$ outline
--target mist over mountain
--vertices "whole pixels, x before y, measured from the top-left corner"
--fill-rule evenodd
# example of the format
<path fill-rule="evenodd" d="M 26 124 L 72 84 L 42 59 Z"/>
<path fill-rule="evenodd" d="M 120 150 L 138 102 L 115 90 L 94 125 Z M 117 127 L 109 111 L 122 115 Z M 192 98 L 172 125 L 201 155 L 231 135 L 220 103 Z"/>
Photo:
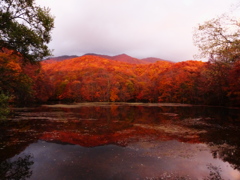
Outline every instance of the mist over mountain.
<path fill-rule="evenodd" d="M 52 59 L 50 60 L 60 61 L 67 60 L 65 59 L 70 59 L 78 57 L 77 55 L 63 55 L 61 56 L 53 57 L 49 57 L 45 60 L 49 60 Z"/>

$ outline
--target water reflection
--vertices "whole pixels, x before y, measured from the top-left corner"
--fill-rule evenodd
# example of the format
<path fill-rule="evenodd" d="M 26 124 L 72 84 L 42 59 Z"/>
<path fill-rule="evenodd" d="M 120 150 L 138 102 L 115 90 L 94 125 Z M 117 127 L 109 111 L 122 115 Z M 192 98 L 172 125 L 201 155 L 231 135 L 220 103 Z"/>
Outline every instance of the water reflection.
<path fill-rule="evenodd" d="M 32 155 L 26 155 L 22 154 L 21 156 L 16 159 L 17 158 L 12 158 L 9 160 L 2 161 L 0 164 L 0 176 L 2 180 L 9 180 L 13 179 L 20 180 L 24 180 L 31 177 L 32 173 L 31 167 L 34 163 L 32 159 L 33 159 Z"/>
<path fill-rule="evenodd" d="M 32 154 L 34 164 L 29 167 L 33 175 L 28 179 L 78 179 L 82 178 L 87 179 L 172 179 L 193 179 L 198 178 L 212 179 L 216 178 L 221 179 L 240 179 L 239 173 L 240 161 L 240 142 L 239 138 L 240 116 L 239 110 L 233 109 L 193 106 L 184 106 L 173 104 L 168 105 L 156 104 L 88 103 L 83 104 L 43 106 L 29 109 L 17 109 L 15 116 L 8 121 L 0 122 L 0 162 L 12 162 L 16 157 L 23 158 L 27 154 Z"/>
<path fill-rule="evenodd" d="M 108 145 L 89 148 L 75 145 L 49 142 L 39 140 L 37 142 L 30 145 L 21 153 L 17 156 L 20 158 L 25 154 L 32 153 L 34 163 L 31 167 L 32 176 L 28 179 L 40 180 L 41 179 L 52 179 L 54 180 L 61 179 L 141 179 L 194 179 L 197 177 L 202 177 L 206 179 L 213 179 L 214 177 L 218 177 L 218 179 L 236 179 L 240 177 L 239 172 L 231 168 L 228 163 L 224 163 L 218 159 L 214 159 L 209 152 L 207 146 L 203 144 L 189 144 L 176 141 L 158 142 L 160 141 L 144 142 L 137 142 L 129 144 L 127 147 L 123 147 L 114 145 Z"/>

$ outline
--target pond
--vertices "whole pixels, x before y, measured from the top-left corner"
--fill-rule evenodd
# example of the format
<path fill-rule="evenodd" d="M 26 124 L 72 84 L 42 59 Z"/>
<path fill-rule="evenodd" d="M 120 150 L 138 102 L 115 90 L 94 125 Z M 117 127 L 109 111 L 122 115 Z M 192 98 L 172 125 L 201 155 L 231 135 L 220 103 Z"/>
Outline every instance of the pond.
<path fill-rule="evenodd" d="M 236 180 L 240 179 L 240 110 L 228 108 L 185 105 L 181 104 L 121 103 L 81 103 L 77 104 L 66 104 L 44 105 L 38 107 L 14 109 L 14 115 L 7 120 L 0 122 L 0 179 L 61 180 L 97 179 L 152 180 L 165 179 L 169 180 L 214 179 L 225 179 Z"/>

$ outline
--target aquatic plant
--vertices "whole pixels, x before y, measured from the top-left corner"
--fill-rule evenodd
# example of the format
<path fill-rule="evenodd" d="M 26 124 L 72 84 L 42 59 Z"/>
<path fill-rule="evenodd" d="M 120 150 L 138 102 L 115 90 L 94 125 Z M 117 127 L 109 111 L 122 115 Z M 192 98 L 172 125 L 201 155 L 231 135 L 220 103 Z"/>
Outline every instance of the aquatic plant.
<path fill-rule="evenodd" d="M 5 120 L 8 114 L 10 113 L 9 104 L 10 97 L 7 95 L 1 92 L 0 93 L 0 120 Z"/>

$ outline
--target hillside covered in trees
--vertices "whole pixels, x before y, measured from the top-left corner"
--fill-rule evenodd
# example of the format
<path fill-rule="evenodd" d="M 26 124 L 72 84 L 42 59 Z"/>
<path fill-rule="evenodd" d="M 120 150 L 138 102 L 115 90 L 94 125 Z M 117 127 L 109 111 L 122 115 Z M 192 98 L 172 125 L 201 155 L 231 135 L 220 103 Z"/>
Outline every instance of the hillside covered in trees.
<path fill-rule="evenodd" d="M 238 93 L 238 75 L 239 63 L 234 64 L 232 67 L 226 67 L 223 70 L 223 65 L 214 63 L 197 61 L 187 61 L 175 63 L 161 60 L 154 63 L 140 63 L 136 64 L 132 63 L 127 63 L 123 61 L 113 61 L 109 59 L 93 55 L 86 55 L 81 57 L 65 60 L 60 62 L 48 61 L 41 62 L 43 72 L 48 80 L 45 86 L 49 88 L 47 98 L 49 100 L 64 100 L 77 102 L 90 101 L 119 101 L 142 102 L 171 102 L 201 104 L 230 105 L 237 105 Z"/>
<path fill-rule="evenodd" d="M 31 102 L 63 101 L 72 102 L 135 102 L 170 102 L 200 104 L 223 105 L 239 106 L 240 90 L 239 79 L 240 67 L 239 61 L 230 66 L 224 66 L 220 63 L 203 62 L 190 60 L 176 63 L 160 60 L 154 63 L 128 63 L 123 60 L 115 60 L 108 58 L 95 55 L 86 55 L 70 59 L 60 60 L 50 59 L 42 61 L 38 64 L 31 64 L 23 65 L 18 57 L 12 58 L 13 56 L 6 50 L 1 54 L 1 66 L 3 70 L 2 82 L 1 86 L 3 91 L 11 92 L 12 96 L 11 102 L 17 102 L 23 105 L 29 104 Z M 137 62 L 142 60 L 132 58 Z M 11 82 L 10 84 L 3 82 Z"/>

